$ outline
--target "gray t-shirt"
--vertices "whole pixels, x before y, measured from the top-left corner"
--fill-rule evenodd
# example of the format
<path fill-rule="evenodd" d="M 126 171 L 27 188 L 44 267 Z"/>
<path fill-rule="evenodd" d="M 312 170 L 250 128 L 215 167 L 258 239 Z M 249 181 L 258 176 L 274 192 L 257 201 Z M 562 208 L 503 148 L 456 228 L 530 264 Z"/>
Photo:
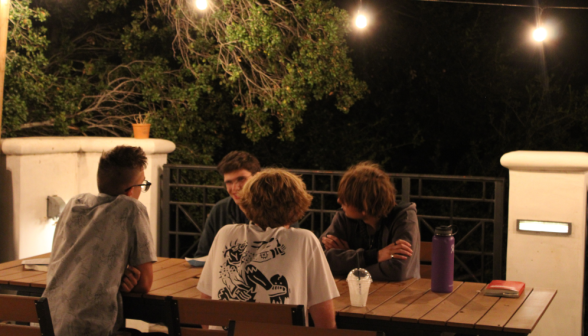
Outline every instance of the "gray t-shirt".
<path fill-rule="evenodd" d="M 56 226 L 50 263 L 47 278 L 47 286 L 43 294 L 48 300 L 56 336 L 73 336 L 110 335 L 121 327 L 123 320 L 122 300 L 119 290 L 122 276 L 127 265 L 136 266 L 157 260 L 154 243 L 149 228 L 149 221 L 146 209 L 138 200 L 124 195 L 115 197 L 104 194 L 95 195 L 81 194 L 71 199 L 66 206 Z"/>

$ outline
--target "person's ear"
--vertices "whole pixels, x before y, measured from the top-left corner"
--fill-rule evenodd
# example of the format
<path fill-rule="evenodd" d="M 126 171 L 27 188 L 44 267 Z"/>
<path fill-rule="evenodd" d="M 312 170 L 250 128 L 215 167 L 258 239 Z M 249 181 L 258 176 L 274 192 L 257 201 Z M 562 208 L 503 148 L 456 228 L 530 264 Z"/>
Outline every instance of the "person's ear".
<path fill-rule="evenodd" d="M 127 190 L 124 192 L 124 195 L 131 197 L 131 195 L 133 188 L 131 188 Z"/>

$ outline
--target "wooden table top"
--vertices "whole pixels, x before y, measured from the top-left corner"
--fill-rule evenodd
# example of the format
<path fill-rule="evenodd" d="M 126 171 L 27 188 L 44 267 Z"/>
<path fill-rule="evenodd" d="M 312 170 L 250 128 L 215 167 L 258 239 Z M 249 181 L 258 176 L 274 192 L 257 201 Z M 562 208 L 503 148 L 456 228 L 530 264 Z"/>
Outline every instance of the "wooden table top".
<path fill-rule="evenodd" d="M 374 320 L 415 323 L 421 324 L 520 333 L 526 334 L 531 332 L 557 293 L 554 289 L 527 288 L 520 298 L 502 298 L 485 296 L 480 293 L 486 284 L 454 281 L 454 292 L 446 294 L 430 292 L 430 279 L 411 279 L 401 282 L 373 282 L 371 286 L 367 306 L 362 308 L 350 306 L 349 293 L 345 279 L 336 279 L 336 283 L 341 296 L 333 300 L 339 319 L 351 318 L 364 319 L 366 323 Z M 168 296 L 192 298 L 200 298 L 200 293 L 196 288 L 202 268 L 193 268 L 184 259 L 159 258 L 153 267 L 154 279 L 151 291 L 143 296 L 147 298 Z M 6 288 L 15 287 L 32 287 L 38 291 L 46 286 L 46 272 L 24 270 L 20 260 L 0 264 L 0 285 Z M 31 258 L 41 258 L 50 256 L 47 254 Z"/>

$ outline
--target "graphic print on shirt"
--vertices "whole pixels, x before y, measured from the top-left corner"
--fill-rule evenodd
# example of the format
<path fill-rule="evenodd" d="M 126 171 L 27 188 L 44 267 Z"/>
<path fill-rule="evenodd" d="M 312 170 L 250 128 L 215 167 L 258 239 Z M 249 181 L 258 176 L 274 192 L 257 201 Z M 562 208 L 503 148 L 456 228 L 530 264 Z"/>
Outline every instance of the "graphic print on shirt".
<path fill-rule="evenodd" d="M 287 280 L 284 275 L 276 274 L 269 278 L 254 265 L 250 263 L 265 263 L 285 254 L 285 245 L 280 244 L 277 239 L 272 238 L 268 241 L 254 241 L 248 250 L 248 242 L 238 243 L 238 241 L 233 242 L 223 251 L 225 260 L 220 271 L 220 277 L 225 287 L 219 290 L 218 294 L 218 298 L 222 300 L 234 300 L 252 302 L 256 302 L 256 297 L 262 290 L 266 291 L 271 303 L 277 303 L 284 304 L 286 299 L 289 298 L 289 289 Z"/>

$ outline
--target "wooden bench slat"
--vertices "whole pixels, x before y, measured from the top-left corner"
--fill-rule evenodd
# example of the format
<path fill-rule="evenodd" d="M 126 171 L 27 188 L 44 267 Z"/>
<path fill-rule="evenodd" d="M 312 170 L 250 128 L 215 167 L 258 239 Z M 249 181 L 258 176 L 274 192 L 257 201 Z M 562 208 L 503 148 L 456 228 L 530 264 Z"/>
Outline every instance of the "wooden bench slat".
<path fill-rule="evenodd" d="M 481 320 L 477 322 L 475 327 L 476 329 L 499 330 L 503 329 L 513 315 L 523 303 L 527 297 L 533 290 L 532 288 L 527 288 L 519 298 L 507 298 L 501 297 L 498 301 L 486 314 Z"/>
<path fill-rule="evenodd" d="M 214 300 L 191 299 L 174 297 L 178 302 L 179 320 L 181 324 L 200 324 L 222 326 L 228 326 L 230 320 L 246 321 L 267 323 L 286 324 L 290 325 L 294 323 L 292 313 L 293 305 L 287 305 L 264 303 L 256 303 L 236 301 Z"/>
<path fill-rule="evenodd" d="M 405 289 L 417 280 L 415 279 L 411 279 L 401 282 L 387 283 L 376 291 L 370 293 L 367 303 L 366 307 L 356 307 L 350 306 L 340 311 L 339 311 L 338 315 L 344 316 L 355 317 L 364 317 L 366 313 L 371 311 L 379 306 Z"/>
<path fill-rule="evenodd" d="M 32 322 L 38 323 L 35 302 L 39 298 L 33 297 L 0 294 L 0 321 L 4 320 L 5 321 Z"/>
<path fill-rule="evenodd" d="M 446 325 L 446 323 L 474 298 L 479 295 L 481 290 L 486 286 L 482 283 L 464 283 L 450 296 L 440 304 L 420 319 L 418 323 L 438 325 Z M 471 327 L 473 327 L 472 323 Z"/>
<path fill-rule="evenodd" d="M 365 318 L 370 319 L 390 320 L 392 316 L 403 310 L 430 290 L 430 279 L 423 279 L 421 278 L 414 282 L 401 292 L 379 306 L 365 315 Z"/>
<path fill-rule="evenodd" d="M 548 289 L 534 289 L 504 328 L 504 331 L 530 333 L 538 322 L 552 301 L 558 290 Z"/>
<path fill-rule="evenodd" d="M 181 335 L 184 336 L 224 336 L 228 335 L 228 332 L 223 330 L 205 330 L 197 328 L 188 328 L 182 327 L 181 330 Z"/>
<path fill-rule="evenodd" d="M 455 292 L 463 283 L 454 281 L 453 284 L 453 293 L 437 293 L 429 291 L 415 301 L 410 305 L 391 318 L 394 321 L 418 323 L 419 319 L 436 307 Z"/>
<path fill-rule="evenodd" d="M 42 335 L 39 327 L 35 327 L 19 325 L 14 325 L 0 324 L 0 335 L 5 336 L 40 336 Z"/>

